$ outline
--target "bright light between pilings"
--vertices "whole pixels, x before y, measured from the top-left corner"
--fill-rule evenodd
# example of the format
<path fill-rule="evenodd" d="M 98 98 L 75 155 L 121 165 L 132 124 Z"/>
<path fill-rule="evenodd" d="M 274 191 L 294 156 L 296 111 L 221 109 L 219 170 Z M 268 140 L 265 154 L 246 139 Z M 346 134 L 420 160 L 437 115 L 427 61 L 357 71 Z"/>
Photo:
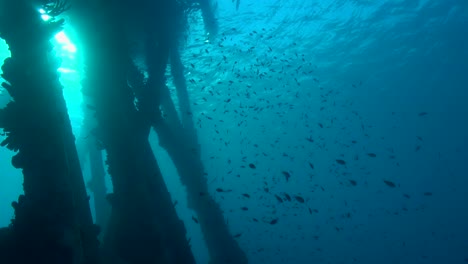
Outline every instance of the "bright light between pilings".
<path fill-rule="evenodd" d="M 76 53 L 77 50 L 75 44 L 74 46 L 62 30 L 61 32 L 55 35 L 55 39 L 62 49 L 67 51 L 71 53 Z M 39 13 L 41 14 L 41 17 L 45 22 L 53 18 L 45 13 L 47 12 L 43 9 L 39 9 Z"/>
<path fill-rule="evenodd" d="M 63 93 L 65 99 L 75 135 L 78 135 L 80 126 L 81 126 L 83 118 L 83 114 L 81 105 L 82 97 L 80 79 L 80 72 L 78 71 L 79 65 L 77 64 L 76 57 L 77 49 L 75 45 L 73 44 L 64 31 L 61 31 L 54 36 L 53 44 L 55 45 L 56 56 L 62 59 L 61 67 L 56 70 L 60 73 L 60 80 L 64 88 Z M 54 18 L 48 15 L 44 9 L 38 9 L 39 13 L 41 14 L 41 18 L 46 22 Z"/>
<path fill-rule="evenodd" d="M 61 32 L 60 32 L 57 34 L 56 34 L 55 38 L 57 42 L 62 48 L 64 50 L 68 51 L 72 53 L 76 53 L 77 50 L 75 44 L 74 46 L 62 30 Z"/>
<path fill-rule="evenodd" d="M 41 13 L 41 18 L 45 21 L 47 21 L 51 19 L 52 17 L 46 14 L 45 10 L 43 9 L 39 9 L 40 15 Z"/>

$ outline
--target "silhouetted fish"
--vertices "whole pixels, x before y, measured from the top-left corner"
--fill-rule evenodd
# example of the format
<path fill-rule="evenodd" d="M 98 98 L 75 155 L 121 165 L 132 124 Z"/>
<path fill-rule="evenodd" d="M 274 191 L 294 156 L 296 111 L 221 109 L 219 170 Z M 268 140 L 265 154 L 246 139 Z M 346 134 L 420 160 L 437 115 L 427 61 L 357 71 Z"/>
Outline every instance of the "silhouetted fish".
<path fill-rule="evenodd" d="M 232 190 L 231 189 L 225 190 L 221 188 L 217 188 L 216 191 L 219 192 L 232 192 Z"/>
<path fill-rule="evenodd" d="M 275 198 L 279 201 L 278 202 L 282 203 L 283 202 L 282 198 L 275 194 L 275 196 L 274 194 Z"/>
<path fill-rule="evenodd" d="M 304 203 L 305 201 L 303 197 L 299 196 L 297 196 L 293 197 L 300 203 Z"/>
<path fill-rule="evenodd" d="M 291 176 L 289 172 L 285 171 L 282 171 L 282 174 L 285 176 L 286 180 L 287 182 Z"/>
<path fill-rule="evenodd" d="M 341 165 L 345 165 L 346 163 L 344 160 L 340 159 L 336 159 L 336 162 Z"/>
<path fill-rule="evenodd" d="M 395 183 L 392 182 L 387 180 L 383 180 L 386 185 L 392 188 L 396 187 Z"/>

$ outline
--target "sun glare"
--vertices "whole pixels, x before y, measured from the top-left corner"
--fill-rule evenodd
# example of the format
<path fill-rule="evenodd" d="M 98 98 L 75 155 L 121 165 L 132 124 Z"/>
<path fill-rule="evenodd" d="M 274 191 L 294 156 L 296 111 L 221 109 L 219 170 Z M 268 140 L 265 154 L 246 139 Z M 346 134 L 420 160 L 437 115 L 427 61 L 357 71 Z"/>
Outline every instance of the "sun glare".
<path fill-rule="evenodd" d="M 65 99 L 67 103 L 67 106 L 74 131 L 75 132 L 80 127 L 82 120 L 82 110 L 81 106 L 82 100 L 81 86 L 80 81 L 81 81 L 79 69 L 79 64 L 76 59 L 77 48 L 72 42 L 66 34 L 67 30 L 70 30 L 70 27 L 66 25 L 65 29 L 56 34 L 53 41 L 55 46 L 56 56 L 62 59 L 61 67 L 57 69 L 60 74 L 60 80 L 64 88 L 63 93 Z M 41 14 L 41 18 L 45 21 L 51 20 L 53 18 L 48 15 L 44 9 L 39 9 L 39 13 Z"/>
<path fill-rule="evenodd" d="M 60 31 L 55 37 L 55 39 L 62 49 L 67 51 L 71 53 L 76 53 L 77 51 L 77 50 L 74 44 L 71 43 L 71 42 L 64 32 L 65 31 Z"/>
<path fill-rule="evenodd" d="M 45 10 L 44 9 L 40 9 L 39 11 L 41 15 L 41 18 L 45 21 L 47 21 L 51 19 L 52 17 L 46 14 Z"/>

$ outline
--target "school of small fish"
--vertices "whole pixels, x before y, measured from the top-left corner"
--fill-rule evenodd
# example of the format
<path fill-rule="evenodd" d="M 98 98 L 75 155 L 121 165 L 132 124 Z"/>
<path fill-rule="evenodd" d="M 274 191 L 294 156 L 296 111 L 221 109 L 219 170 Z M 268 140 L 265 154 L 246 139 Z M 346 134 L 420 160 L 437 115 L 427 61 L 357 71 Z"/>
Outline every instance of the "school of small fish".
<path fill-rule="evenodd" d="M 187 70 L 188 81 L 192 94 L 193 111 L 185 114 L 193 117 L 200 137 L 207 139 L 202 144 L 206 149 L 207 176 L 215 198 L 222 201 L 228 200 L 241 206 L 224 208 L 228 216 L 240 219 L 250 225 L 237 225 L 233 230 L 234 237 L 248 244 L 249 236 L 241 235 L 256 228 L 262 224 L 268 227 L 263 235 L 272 236 L 279 234 L 283 239 L 295 241 L 309 239 L 300 231 L 304 228 L 299 224 L 294 227 L 298 231 L 297 236 L 292 236 L 290 230 L 281 232 L 288 224 L 283 219 L 306 214 L 310 216 L 310 224 L 316 226 L 316 234 L 312 235 L 313 240 L 321 240 L 320 229 L 329 228 L 340 233 L 346 228 L 359 229 L 360 225 L 349 227 L 345 224 L 358 210 L 352 201 L 342 200 L 346 211 L 334 212 L 323 210 L 324 206 L 314 196 L 325 196 L 332 200 L 339 196 L 340 191 L 321 184 L 319 177 L 335 177 L 338 185 L 345 189 L 369 188 L 369 178 L 373 177 L 373 184 L 379 192 L 395 192 L 400 188 L 397 176 L 390 178 L 373 175 L 371 170 L 366 168 L 367 164 L 389 164 L 399 166 L 397 155 L 392 148 L 376 149 L 366 142 L 372 138 L 370 130 L 374 129 L 357 110 L 353 110 L 353 102 L 342 97 L 342 91 L 328 86 L 316 73 L 319 69 L 308 54 L 304 53 L 294 41 L 285 48 L 275 48 L 273 41 L 274 29 L 263 28 L 247 31 L 238 28 L 230 28 L 221 33 L 220 38 L 212 43 L 200 44 L 202 37 L 194 40 L 185 59 L 191 62 Z M 421 194 L 401 192 L 400 196 L 409 201 L 412 196 L 433 196 L 432 190 Z M 424 148 L 422 136 L 415 136 L 414 153 Z M 362 80 L 349 84 L 350 89 L 358 89 L 366 84 Z M 429 118 L 430 113 L 424 111 L 414 114 L 415 118 Z M 260 248 L 250 249 L 250 254 L 260 254 L 268 249 Z M 321 226 L 313 221 L 320 216 L 325 219 L 325 224 Z M 392 215 L 405 213 L 409 209 L 405 206 L 398 212 L 386 212 Z M 331 139 L 338 129 L 345 137 Z M 297 185 L 303 186 L 308 191 L 294 192 Z M 335 115 L 336 109 L 344 109 L 346 114 Z M 322 248 L 318 247 L 312 251 L 321 252 Z M 359 169 L 362 174 L 351 173 Z M 193 221 L 198 223 L 197 217 L 192 217 Z M 307 109 L 301 113 L 296 109 Z M 338 150 L 342 153 L 333 156 Z"/>

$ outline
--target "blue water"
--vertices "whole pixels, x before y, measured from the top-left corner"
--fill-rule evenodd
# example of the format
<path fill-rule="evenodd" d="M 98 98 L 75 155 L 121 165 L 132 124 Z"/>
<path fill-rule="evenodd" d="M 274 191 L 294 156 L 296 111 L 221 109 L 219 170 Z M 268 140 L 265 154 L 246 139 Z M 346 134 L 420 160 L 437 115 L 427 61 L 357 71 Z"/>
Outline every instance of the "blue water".
<path fill-rule="evenodd" d="M 189 85 L 195 122 L 212 193 L 221 205 L 233 234 L 243 233 L 238 240 L 252 263 L 383 263 L 468 263 L 468 172 L 468 105 L 468 2 L 463 0 L 352 0 L 324 1 L 302 0 L 241 0 L 239 11 L 231 1 L 220 1 L 218 7 L 219 35 L 205 42 L 206 36 L 198 13 L 191 17 L 188 39 L 183 48 L 186 78 L 195 81 Z M 198 226 L 190 220 L 192 213 L 185 208 L 184 191 L 166 154 L 153 143 L 168 185 L 179 204 L 179 213 L 186 223 L 198 263 L 206 263 L 208 258 Z M 7 225 L 11 216 L 10 201 L 14 200 L 21 189 L 21 173 L 12 169 L 5 149 L 1 149 L 2 175 L 0 182 L 0 225 Z M 293 200 L 279 203 L 275 194 L 284 200 L 286 192 Z M 215 188 L 232 189 L 230 193 L 217 193 Z M 304 198 L 304 204 L 295 199 L 296 194 Z M 278 224 L 270 225 L 271 219 L 278 219 Z M 284 172 L 291 176 L 287 182 Z"/>

